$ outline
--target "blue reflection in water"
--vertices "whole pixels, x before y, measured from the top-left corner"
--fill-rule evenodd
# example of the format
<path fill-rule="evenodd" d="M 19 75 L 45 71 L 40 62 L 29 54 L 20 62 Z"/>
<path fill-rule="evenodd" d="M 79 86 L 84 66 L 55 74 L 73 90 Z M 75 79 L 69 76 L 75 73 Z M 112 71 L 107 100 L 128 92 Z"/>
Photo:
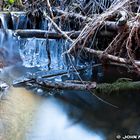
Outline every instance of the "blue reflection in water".
<path fill-rule="evenodd" d="M 29 130 L 26 136 L 27 139 L 25 140 L 81 140 L 104 140 L 103 136 L 88 129 L 88 130 L 83 126 L 79 124 L 77 124 L 71 125 L 72 122 L 69 119 L 64 108 L 64 104 L 61 104 L 57 99 L 53 98 L 48 98 L 50 99 L 42 99 L 42 101 L 39 108 L 38 107 L 38 111 L 33 121 L 33 123 L 30 129 L 32 130 L 30 132 Z"/>

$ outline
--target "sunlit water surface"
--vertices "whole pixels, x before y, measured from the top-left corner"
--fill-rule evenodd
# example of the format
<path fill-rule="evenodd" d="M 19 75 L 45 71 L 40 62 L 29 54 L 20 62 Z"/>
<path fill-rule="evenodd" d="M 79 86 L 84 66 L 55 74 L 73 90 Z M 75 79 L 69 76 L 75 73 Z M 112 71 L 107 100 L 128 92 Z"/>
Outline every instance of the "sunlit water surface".
<path fill-rule="evenodd" d="M 9 91 L 6 100 L 1 101 L 1 110 L 4 110 L 4 115 L 3 117 L 1 113 L 2 118 L 1 123 L 2 121 L 3 123 L 7 116 L 9 121 L 5 122 L 8 124 L 2 124 L 9 127 L 5 127 L 5 133 L 2 134 L 1 139 L 17 140 L 21 139 L 26 140 L 66 140 L 64 139 L 71 140 L 83 139 L 86 140 L 103 140 L 104 138 L 103 134 L 99 131 L 95 131 L 91 130 L 83 125 L 82 123 L 75 123 L 75 119 L 71 119 L 69 116 L 71 105 L 73 109 L 73 105 L 64 102 L 58 98 L 53 96 L 42 97 L 35 94 L 30 91 L 23 88 L 15 88 L 11 87 Z M 2 71 L 0 76 L 1 78 L 2 79 L 6 81 L 10 84 L 13 79 L 23 74 L 28 70 L 24 67 L 19 64 L 20 65 L 8 67 L 3 70 Z M 74 106 L 74 112 L 77 113 L 79 112 L 79 108 L 78 111 Z M 9 135 L 6 134 L 9 133 Z"/>

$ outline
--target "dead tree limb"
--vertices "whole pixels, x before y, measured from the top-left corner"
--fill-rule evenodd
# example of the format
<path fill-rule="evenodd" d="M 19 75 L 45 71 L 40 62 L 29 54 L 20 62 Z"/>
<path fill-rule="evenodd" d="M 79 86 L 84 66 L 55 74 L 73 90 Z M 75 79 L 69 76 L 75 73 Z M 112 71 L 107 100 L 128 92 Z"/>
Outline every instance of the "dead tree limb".
<path fill-rule="evenodd" d="M 130 80 L 123 81 L 119 80 L 115 82 L 110 84 L 110 83 L 95 84 L 97 83 L 95 82 L 89 82 L 89 83 L 85 81 L 83 81 L 83 84 L 79 83 L 75 83 L 74 81 L 74 84 L 71 80 L 71 83 L 63 82 L 56 82 L 48 81 L 47 79 L 47 81 L 43 79 L 44 80 L 38 81 L 37 81 L 34 83 L 44 88 L 52 88 L 66 90 L 86 90 L 91 91 L 96 94 L 110 94 L 115 93 L 126 92 L 131 91 L 131 92 L 135 91 L 135 92 L 140 90 L 140 81 L 128 81 Z"/>
<path fill-rule="evenodd" d="M 33 38 L 31 37 L 41 38 L 56 39 L 60 39 L 64 38 L 65 40 L 65 37 L 60 33 L 58 33 L 50 31 L 40 30 L 33 29 L 29 30 L 27 29 L 21 30 L 22 29 L 18 30 L 15 30 L 14 33 L 16 36 L 20 36 L 22 38 Z M 80 31 L 73 31 L 69 32 L 65 32 L 65 34 L 66 34 L 72 39 L 76 39 L 80 33 Z"/>
<path fill-rule="evenodd" d="M 86 21 L 87 22 L 92 21 L 92 18 L 85 16 L 83 16 L 80 14 L 70 12 L 66 12 L 62 10 L 54 8 L 53 7 L 53 11 L 54 15 L 60 16 L 67 17 L 70 19 L 78 19 L 82 21 Z"/>
<path fill-rule="evenodd" d="M 31 84 L 40 86 L 44 88 L 60 89 L 63 90 L 84 90 L 91 91 L 96 94 L 111 94 L 131 91 L 131 92 L 135 91 L 135 92 L 140 90 L 140 81 L 134 81 L 136 82 L 130 81 L 126 79 L 126 81 L 120 80 L 119 80 L 115 82 L 110 84 L 110 83 L 95 84 L 97 83 L 95 82 L 91 82 L 83 81 L 83 83 L 77 82 L 73 81 L 75 82 L 70 81 L 72 82 L 62 82 L 50 81 L 43 79 L 39 79 L 41 80 L 36 80 L 33 84 L 31 81 Z"/>
<path fill-rule="evenodd" d="M 47 88 L 53 88 L 67 90 L 94 90 L 92 89 L 96 88 L 96 82 L 92 82 L 84 84 L 72 83 L 62 82 L 58 82 L 50 81 L 42 79 L 43 80 L 39 81 L 38 80 L 34 83 L 37 84 L 42 87 Z"/>
<path fill-rule="evenodd" d="M 47 15 L 44 11 L 44 17 L 46 17 L 52 24 L 57 32 L 62 34 L 67 40 L 68 38 L 68 41 L 73 42 L 73 41 L 66 33 L 62 31 L 54 21 L 48 16 Z"/>
<path fill-rule="evenodd" d="M 56 39 L 65 39 L 65 37 L 60 33 L 55 32 L 51 31 L 40 30 L 34 29 L 27 29 L 21 30 L 23 29 L 17 29 L 19 30 L 15 30 L 14 33 L 15 36 L 20 36 L 22 38 L 33 38 L 31 37 L 41 38 Z M 66 34 L 72 39 L 76 39 L 79 35 L 81 32 L 82 31 L 71 31 L 69 32 L 65 32 L 65 34 Z M 112 37 L 113 34 L 114 36 L 114 32 L 102 30 L 102 32 L 101 30 L 98 34 L 99 36 L 103 36 Z M 114 27 L 110 27 L 112 28 L 113 31 L 114 29 Z"/>
<path fill-rule="evenodd" d="M 103 52 L 105 51 L 101 51 L 88 48 L 84 48 L 84 52 L 85 50 L 86 52 L 98 57 L 101 58 L 105 57 L 106 59 L 116 62 L 126 64 L 130 64 L 130 60 L 129 62 L 127 59 L 119 57 L 105 53 Z M 134 63 L 138 66 L 140 66 L 140 61 L 138 60 L 134 60 Z"/>
<path fill-rule="evenodd" d="M 54 17 L 52 10 L 51 5 L 49 0 L 46 0 L 47 6 L 50 13 L 52 20 Z"/>

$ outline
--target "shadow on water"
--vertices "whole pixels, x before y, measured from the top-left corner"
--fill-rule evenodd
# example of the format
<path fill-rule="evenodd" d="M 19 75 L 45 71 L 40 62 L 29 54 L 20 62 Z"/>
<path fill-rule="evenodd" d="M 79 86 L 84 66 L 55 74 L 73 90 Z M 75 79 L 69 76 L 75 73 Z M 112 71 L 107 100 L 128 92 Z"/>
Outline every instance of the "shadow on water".
<path fill-rule="evenodd" d="M 76 124 L 81 124 L 85 127 L 96 132 L 98 132 L 104 136 L 103 140 L 104 139 L 109 140 L 114 140 L 118 134 L 122 136 L 129 135 L 139 135 L 140 130 L 139 107 L 140 104 L 139 101 L 140 96 L 139 91 L 134 93 L 130 93 L 129 90 L 127 93 L 123 93 L 106 95 L 103 94 L 99 96 L 103 99 L 109 102 L 114 105 L 118 106 L 118 108 L 115 108 L 104 103 L 100 101 L 94 96 L 90 93 L 81 91 L 80 92 L 74 91 L 68 91 L 63 95 L 65 96 L 58 96 L 56 97 L 60 99 L 67 104 L 68 103 L 72 105 L 69 108 L 67 105 L 67 113 L 70 119 L 73 119 L 73 125 Z M 116 80 L 119 77 L 127 77 L 129 76 L 125 73 L 121 73 L 125 70 L 122 71 L 121 69 L 115 70 L 112 68 L 107 70 L 103 69 L 105 77 L 104 75 L 102 78 L 102 82 L 105 80 L 109 82 Z M 139 80 L 138 79 L 140 78 L 133 76 L 135 75 L 130 75 L 129 79 L 130 78 Z M 98 80 L 100 81 L 100 77 Z M 114 75 L 113 77 L 111 76 Z"/>

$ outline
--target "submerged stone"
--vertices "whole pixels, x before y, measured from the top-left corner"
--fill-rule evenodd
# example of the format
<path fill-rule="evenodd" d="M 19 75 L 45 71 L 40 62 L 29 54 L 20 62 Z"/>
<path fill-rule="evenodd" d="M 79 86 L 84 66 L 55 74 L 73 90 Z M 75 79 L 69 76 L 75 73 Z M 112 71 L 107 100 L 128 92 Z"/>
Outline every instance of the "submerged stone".
<path fill-rule="evenodd" d="M 10 87 L 7 83 L 1 80 L 0 81 L 0 99 L 5 99 L 7 92 Z"/>

